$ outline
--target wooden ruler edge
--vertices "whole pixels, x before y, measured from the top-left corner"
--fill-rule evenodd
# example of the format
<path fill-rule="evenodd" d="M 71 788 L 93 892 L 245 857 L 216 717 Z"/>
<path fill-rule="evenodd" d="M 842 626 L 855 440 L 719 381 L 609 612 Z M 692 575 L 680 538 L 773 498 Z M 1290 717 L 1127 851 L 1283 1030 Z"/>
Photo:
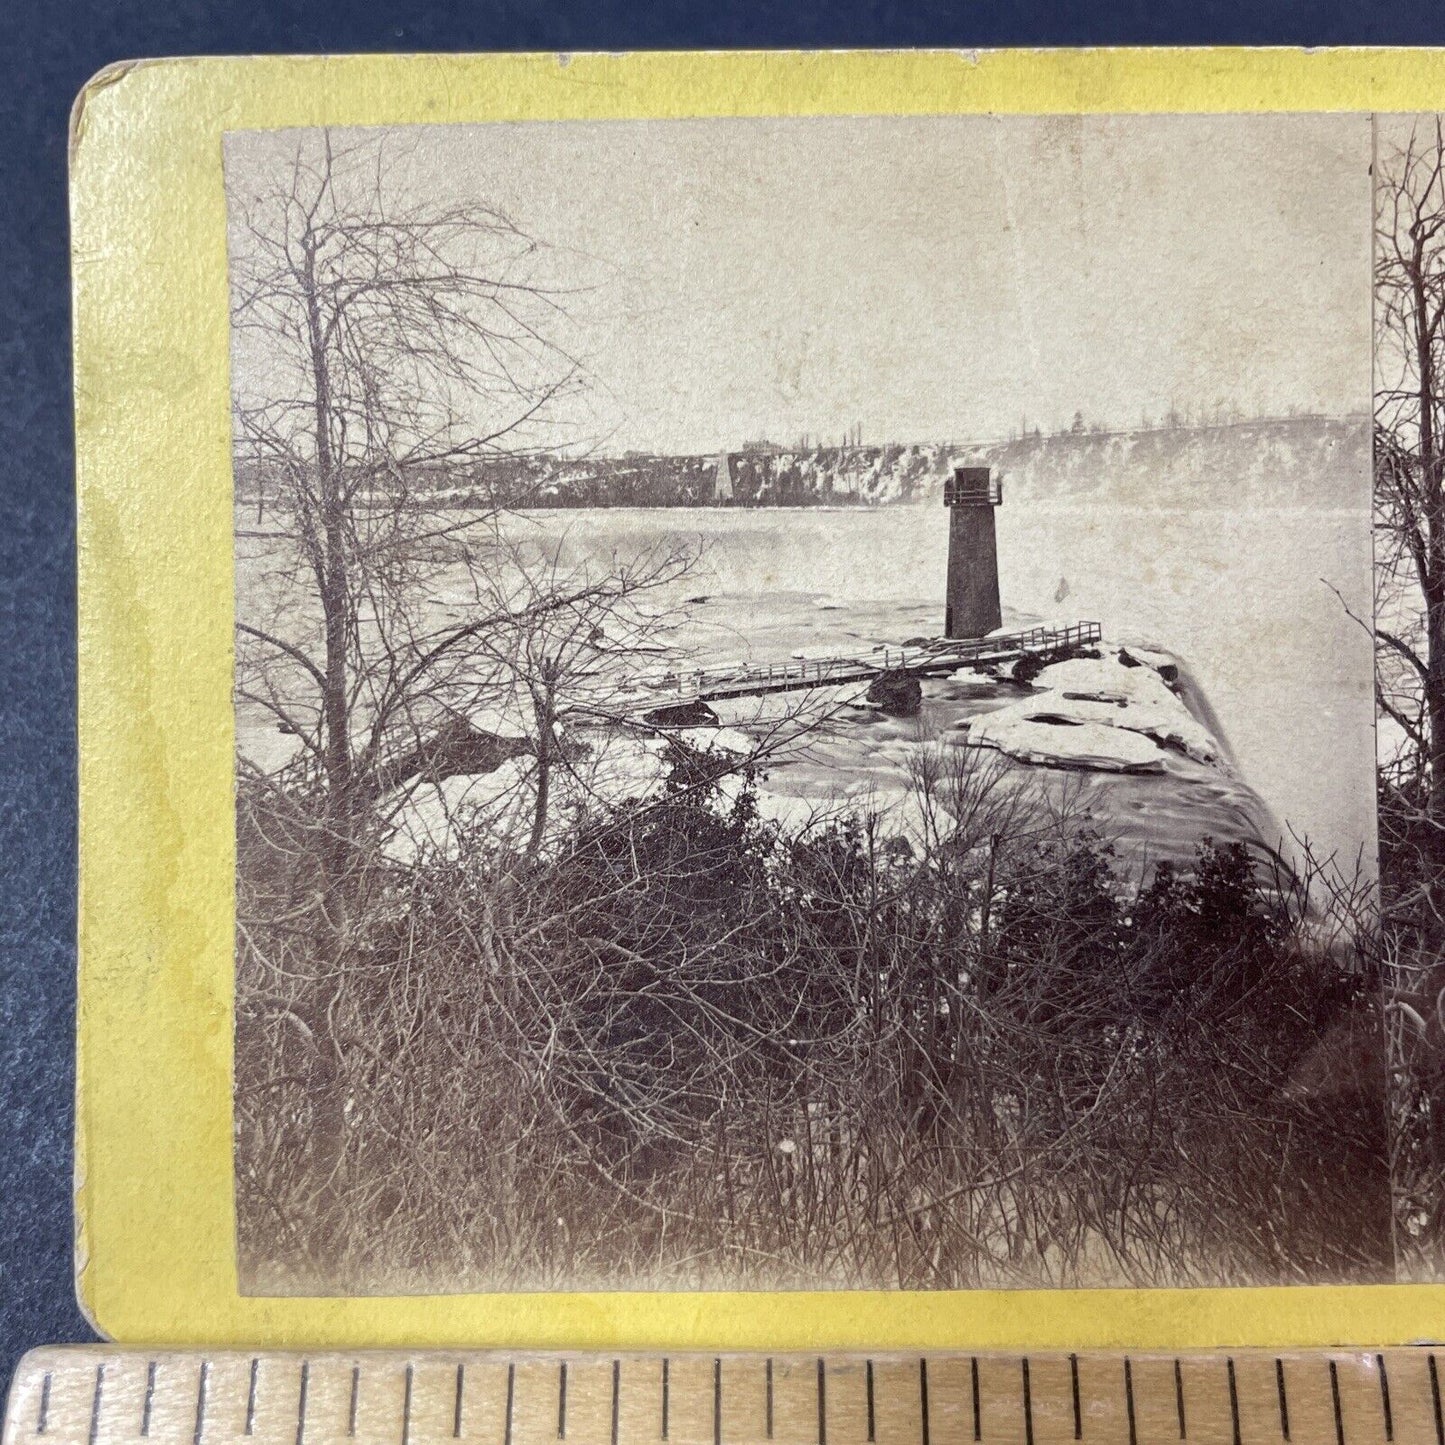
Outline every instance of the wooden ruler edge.
<path fill-rule="evenodd" d="M 3 1445 L 47 1439 L 60 1445 L 148 1438 L 162 1445 L 242 1438 L 307 1445 L 351 1437 L 416 1445 L 435 1439 L 489 1438 L 506 1445 L 568 1440 L 569 1370 L 572 1419 L 591 1418 L 593 1433 L 573 1431 L 572 1440 L 661 1440 L 686 1445 L 765 1439 L 784 1445 L 849 1445 L 853 1442 L 945 1445 L 945 1441 L 1094 1441 L 1136 1445 L 1164 1439 L 1304 1445 L 1445 1445 L 1441 1359 L 1427 1346 L 1296 1350 L 1090 1351 L 759 1352 L 442 1349 L 206 1350 L 82 1344 L 35 1349 L 23 1358 L 10 1385 Z M 724 1378 L 735 1394 L 745 1371 L 756 1371 L 754 1397 L 766 1382 L 766 1425 L 725 1429 Z M 466 1371 L 505 1371 L 505 1422 L 499 1397 L 477 1414 L 487 1428 L 462 1430 Z M 620 1429 L 622 1382 L 655 1390 L 661 1374 L 661 1415 L 645 1429 Z M 350 1377 L 350 1420 L 346 1430 L 307 1414 L 328 1381 L 332 1400 Z M 930 1378 L 937 1391 L 951 1368 L 955 1398 L 951 1417 L 930 1410 Z M 278 1378 L 287 1409 L 258 1411 L 258 1376 L 262 1368 L 273 1394 Z M 358 1430 L 358 1389 L 364 1373 L 371 1404 Z M 695 1425 L 668 1433 L 669 1377 L 674 1421 L 686 1415 Z M 891 1423 L 875 1431 L 875 1386 Z M 244 1429 L 236 1423 L 247 1380 Z M 780 1400 L 775 1432 L 774 1381 Z"/>

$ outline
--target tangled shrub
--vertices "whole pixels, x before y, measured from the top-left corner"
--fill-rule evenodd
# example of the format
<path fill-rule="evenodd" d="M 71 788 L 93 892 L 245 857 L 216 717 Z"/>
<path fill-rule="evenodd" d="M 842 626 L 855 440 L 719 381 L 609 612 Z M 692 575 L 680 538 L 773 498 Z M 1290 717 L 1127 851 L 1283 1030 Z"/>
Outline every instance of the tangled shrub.
<path fill-rule="evenodd" d="M 304 826 L 277 852 L 274 797 L 243 805 L 237 1035 L 238 1186 L 243 1272 L 251 1288 L 344 1291 L 425 1288 L 1249 1283 L 1389 1278 L 1391 1261 L 1376 980 L 1367 960 L 1322 954 L 1304 921 L 1239 848 L 1205 848 L 1189 871 L 1160 867 L 1147 887 L 1128 880 L 1104 839 L 960 764 L 919 781 L 925 805 L 945 801 L 951 826 L 909 841 L 865 813 L 795 837 L 760 819 L 751 787 L 723 787 L 717 763 L 681 750 L 660 796 L 582 815 L 554 847 L 527 859 L 485 840 L 402 869 L 359 843 L 337 904 L 291 854 L 307 846 Z"/>

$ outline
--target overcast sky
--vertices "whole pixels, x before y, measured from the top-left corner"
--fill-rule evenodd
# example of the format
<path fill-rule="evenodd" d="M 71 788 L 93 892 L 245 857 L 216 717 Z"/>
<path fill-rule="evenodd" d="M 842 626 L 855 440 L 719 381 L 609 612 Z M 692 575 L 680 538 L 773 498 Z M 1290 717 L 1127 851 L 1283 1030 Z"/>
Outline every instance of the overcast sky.
<path fill-rule="evenodd" d="M 708 453 L 756 439 L 836 438 L 857 424 L 866 443 L 997 437 L 1020 423 L 1065 428 L 1078 410 L 1091 422 L 1128 427 L 1171 408 L 1366 413 L 1370 404 L 1370 119 L 1359 116 L 713 120 L 411 127 L 390 146 L 389 183 L 400 197 L 486 200 L 550 248 L 541 269 L 551 283 L 573 289 L 567 342 L 582 353 L 595 384 L 588 429 L 604 448 Z M 294 151 L 294 135 L 256 133 L 227 137 L 227 184 L 243 190 L 278 174 Z"/>

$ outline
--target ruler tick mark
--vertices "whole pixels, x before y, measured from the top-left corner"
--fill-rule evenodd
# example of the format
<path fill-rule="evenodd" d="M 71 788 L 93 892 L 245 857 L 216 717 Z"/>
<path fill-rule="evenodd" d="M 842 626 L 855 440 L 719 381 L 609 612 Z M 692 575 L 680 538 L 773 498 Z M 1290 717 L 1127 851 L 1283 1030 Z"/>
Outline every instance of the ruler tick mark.
<path fill-rule="evenodd" d="M 303 1445 L 305 1429 L 307 1401 L 309 1382 L 309 1360 L 303 1360 L 300 1369 L 297 1414 L 296 1445 Z M 359 1368 L 354 1366 L 352 1378 L 352 1396 L 348 1435 L 355 1435 L 356 1401 L 359 1376 Z"/>
<path fill-rule="evenodd" d="M 334 1405 L 341 1405 L 345 1360 L 337 1360 L 334 1381 L 331 1367 L 322 1361 L 316 1383 L 318 1416 L 315 1424 L 308 1419 L 311 1389 L 309 1360 L 293 1356 L 298 1392 L 295 1398 L 295 1440 L 292 1436 L 284 1375 L 293 1365 L 266 1355 L 249 1356 L 239 1351 L 206 1357 L 198 1351 L 188 1356 L 131 1356 L 120 1373 L 100 1351 L 49 1372 L 43 1363 L 29 1374 L 24 1392 L 31 1423 L 15 1422 L 40 1445 L 52 1439 L 63 1445 L 104 1445 L 114 1435 L 126 1435 L 140 1445 L 176 1445 L 175 1435 L 189 1445 L 216 1445 L 227 1430 L 250 1445 L 277 1433 L 277 1421 L 260 1414 L 260 1365 L 266 1363 L 268 1391 L 281 1395 L 266 1408 L 284 1412 L 279 1428 L 289 1445 L 321 1445 L 321 1437 L 341 1424 L 342 1409 L 335 1409 L 335 1421 L 328 1426 L 326 1397 L 335 1394 Z M 1296 1425 L 1307 1436 L 1321 1435 L 1331 1445 L 1364 1445 L 1366 1435 L 1382 1445 L 1395 1445 L 1424 1431 L 1420 1445 L 1445 1445 L 1445 1392 L 1441 1389 L 1442 1352 L 1423 1350 L 1409 1358 L 1379 1353 L 1356 1356 L 1318 1352 L 1274 1356 L 1277 1418 L 1274 1445 L 1289 1445 Z M 1118 1445 L 1160 1445 L 1176 1436 L 1185 1445 L 1202 1439 L 1201 1431 L 1225 1445 L 1269 1445 L 1269 1404 L 1265 1395 L 1255 1401 L 1247 1357 L 1240 1375 L 1240 1360 L 1221 1350 L 1208 1359 L 1190 1360 L 1200 1379 L 1184 1381 L 1183 1356 L 1142 1359 L 1146 1375 L 1135 1380 L 1132 1355 L 1101 1356 L 1109 1368 L 1119 1365 L 1127 1427 L 1118 1431 Z M 1032 1357 L 1018 1352 L 1009 1357 L 924 1354 L 916 1355 L 918 1416 L 911 1445 L 946 1445 L 933 1437 L 932 1407 L 939 1388 L 939 1358 L 946 1358 L 945 1374 L 969 1361 L 975 1442 L 998 1441 L 983 1434 L 983 1366 L 987 1362 L 991 1428 L 1017 1429 L 1016 1445 L 1042 1445 L 1049 1440 L 1099 1443 L 1099 1430 L 1107 1426 L 1096 1416 L 1088 1434 L 1084 1430 L 1083 1390 L 1089 1383 L 1091 1408 L 1109 1410 L 1107 1379 L 1085 1382 L 1081 1354 L 1060 1355 L 1040 1380 L 1040 1405 L 1035 1410 Z M 807 1442 L 806 1418 L 812 1414 L 803 1400 L 803 1421 L 788 1418 L 787 1390 L 797 1388 L 796 1363 L 785 1359 L 783 1419 L 776 1419 L 776 1358 L 763 1358 L 764 1379 L 747 1386 L 740 1373 L 733 1385 L 742 1392 L 723 1401 L 727 1375 L 721 1354 L 711 1356 L 711 1431 L 704 1420 L 694 1421 L 702 1433 L 692 1445 L 727 1445 L 734 1423 L 733 1405 L 741 1412 L 747 1390 L 764 1383 L 768 1439 L 797 1445 L 793 1426 L 802 1424 L 803 1445 L 865 1445 L 851 1430 L 865 1426 L 867 1445 L 879 1445 L 889 1428 L 880 1411 L 878 1358 L 861 1354 L 845 1361 L 831 1356 L 814 1356 L 816 1438 Z M 383 1360 L 378 1373 L 375 1420 L 368 1416 L 368 1436 L 378 1424 L 384 1435 L 397 1428 L 390 1445 L 422 1445 L 423 1440 L 451 1438 L 455 1445 L 495 1430 L 495 1412 L 467 1396 L 473 1356 L 459 1351 L 434 1363 L 429 1356 L 408 1358 L 398 1352 Z M 555 1369 L 558 1440 L 563 1445 L 585 1445 L 586 1422 L 580 1414 L 574 1430 L 567 1420 L 569 1404 L 587 1415 L 609 1408 L 608 1424 L 588 1438 L 595 1445 L 664 1445 L 641 1421 L 641 1439 L 621 1441 L 621 1356 L 589 1358 L 584 1376 L 571 1380 L 571 1359 L 554 1356 L 542 1365 L 540 1410 L 544 1436 L 552 1438 L 546 1427 L 545 1376 Z M 530 1408 L 527 1397 L 522 1400 L 523 1417 L 516 1422 L 516 1364 L 507 1364 L 506 1433 L 491 1433 L 492 1445 L 524 1445 Z M 360 1445 L 359 1406 L 362 1356 L 353 1356 L 349 1417 L 342 1445 Z M 671 1432 L 670 1363 L 655 1356 L 640 1367 L 641 1374 L 662 1364 L 662 1426 Z M 966 1402 L 940 1397 L 940 1430 L 954 1430 L 946 1417 L 956 1404 L 961 1407 L 958 1445 L 969 1439 Z M 1412 1397 L 1420 1402 L 1414 1409 L 1427 1415 L 1413 1435 L 1403 1418 L 1397 1430 L 1394 1406 L 1397 1385 L 1408 1416 Z M 703 1406 L 706 1375 L 685 1389 L 686 1414 Z M 1373 1366 L 1376 1372 L 1377 1425 L 1369 1426 L 1368 1382 L 1362 1376 Z M 840 1370 L 839 1422 L 829 1421 L 831 1374 Z M 1302 1407 L 1288 1399 L 1289 1375 L 1297 1373 L 1307 1397 Z M 180 1401 L 166 1399 L 156 1390 L 163 1361 L 169 1370 L 167 1390 L 183 1392 Z M 1359 1387 L 1367 1393 L 1349 1407 L 1364 1411 L 1359 1420 L 1345 1419 L 1345 1396 Z M 1318 1414 L 1327 1380 L 1330 1414 L 1316 1420 L 1317 1430 L 1299 1412 Z M 906 1358 L 884 1363 L 883 1391 L 895 1390 L 886 1377 L 890 1368 L 907 1375 Z M 387 1393 L 394 1390 L 398 1366 L 405 1374 L 403 1401 Z M 1172 1370 L 1176 1419 L 1168 1419 L 1169 1366 Z M 887 1408 L 905 1411 L 899 1422 L 906 1427 L 907 1399 L 897 1399 Z M 859 1404 L 865 1404 L 865 1419 L 843 1418 Z M 443 1415 L 447 1385 L 453 1385 L 452 1409 Z M 60 1402 L 68 1397 L 76 1409 L 66 1406 L 67 1423 L 62 1426 Z M 435 1427 L 426 1425 L 429 1398 L 434 1401 Z M 1390 1367 L 1404 1359 L 1409 1368 L 1396 1375 Z M 186 1421 L 185 1395 L 192 1400 L 192 1421 Z M 390 1427 L 383 1420 L 400 1403 L 400 1421 L 392 1414 Z M 143 1382 L 142 1401 L 136 1402 L 131 1392 Z M 83 1403 L 86 1382 L 92 1385 L 91 1401 Z M 1018 1369 L 1011 1387 L 1006 1379 L 1009 1368 Z M 1215 1410 L 1217 1428 L 1208 1425 L 1209 1410 Z M 864 1384 L 864 1401 L 851 1393 Z M 1267 1390 L 1267 1373 L 1257 1382 Z M 1228 1401 L 1228 1415 L 1216 1408 Z M 1185 1383 L 1196 1395 L 1186 1399 Z M 1210 1390 L 1215 1391 L 1215 1406 L 1209 1404 Z M 638 1386 L 646 1395 L 646 1383 L 639 1378 Z M 500 1367 L 492 1384 L 501 1384 Z M 136 1408 L 128 1426 L 124 1417 Z M 680 1434 L 670 1445 L 683 1445 Z M 1067 1377 L 1061 1367 L 1067 1357 Z M 704 1367 L 705 1356 L 695 1364 Z M 760 1431 L 757 1445 L 764 1445 Z"/>
<path fill-rule="evenodd" d="M 1392 1442 L 1394 1438 L 1392 1407 L 1386 1363 L 1383 1354 L 1376 1354 L 1376 1361 L 1379 1379 L 1385 1438 L 1387 1442 Z"/>
<path fill-rule="evenodd" d="M 259 1370 L 259 1358 L 253 1357 L 250 1362 L 246 1409 L 243 1433 L 247 1436 L 253 1435 L 254 1427 L 258 1376 Z"/>
<path fill-rule="evenodd" d="M 148 1437 L 150 1432 L 157 1367 L 156 1361 L 152 1360 L 148 1362 L 146 1388 L 143 1401 L 140 1433 L 142 1437 Z"/>
<path fill-rule="evenodd" d="M 44 1435 L 47 1429 L 52 1381 L 52 1372 L 48 1371 L 43 1375 L 36 1427 L 36 1435 Z"/>
<path fill-rule="evenodd" d="M 1442 1414 L 1441 1392 L 1436 1358 L 1433 1352 L 1428 1356 L 1428 1369 L 1431 1387 L 1434 1423 L 1437 1445 L 1445 1445 L 1445 1418 Z"/>
<path fill-rule="evenodd" d="M 90 1445 L 94 1445 L 98 1438 L 100 1415 L 103 1391 L 105 1366 L 102 1362 L 97 1366 L 93 1394 L 88 1437 Z M 204 1400 L 204 1385 L 205 1369 L 203 1365 L 202 1376 L 202 1400 Z M 199 1441 L 199 1425 L 196 1437 Z"/>
<path fill-rule="evenodd" d="M 822 1358 L 818 1358 L 816 1366 L 817 1398 L 817 1445 L 827 1445 L 826 1410 L 826 1386 L 825 1365 Z"/>
<path fill-rule="evenodd" d="M 199 1376 L 193 1436 L 193 1445 L 200 1445 L 203 1438 L 209 1379 L 210 1364 L 209 1360 L 202 1360 Z"/>

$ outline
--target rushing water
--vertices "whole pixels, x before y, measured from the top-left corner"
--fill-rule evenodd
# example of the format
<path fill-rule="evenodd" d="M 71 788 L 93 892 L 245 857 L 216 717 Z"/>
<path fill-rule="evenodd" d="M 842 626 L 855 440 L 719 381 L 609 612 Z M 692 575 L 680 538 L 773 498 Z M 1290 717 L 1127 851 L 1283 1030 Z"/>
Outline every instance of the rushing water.
<path fill-rule="evenodd" d="M 997 512 L 1005 626 L 1044 618 L 1099 621 L 1109 641 L 1152 646 L 1176 655 L 1184 665 L 1186 699 L 1233 753 L 1239 780 L 1177 758 L 1165 777 L 1077 775 L 1127 830 L 1171 855 L 1185 838 L 1242 836 L 1252 831 L 1309 837 L 1313 849 L 1352 865 L 1357 856 L 1374 857 L 1371 639 L 1346 611 L 1333 586 L 1358 615 L 1369 616 L 1371 559 L 1367 518 L 1351 511 L 1308 508 L 1167 509 L 1041 503 Z M 865 509 L 650 510 L 552 511 L 507 520 L 508 534 L 560 552 L 564 562 L 600 565 L 676 535 L 702 543 L 703 555 L 677 595 L 709 599 L 694 606 L 678 640 L 705 658 L 766 660 L 941 631 L 948 520 L 942 506 Z M 918 738 L 913 722 L 884 720 L 854 725 L 861 738 L 850 765 L 846 745 L 833 757 L 837 768 L 872 768 L 880 755 Z M 933 734 L 990 702 L 946 681 L 927 685 L 923 724 Z"/>
<path fill-rule="evenodd" d="M 1049 781 L 1072 787 L 1122 840 L 1154 857 L 1188 855 L 1201 837 L 1261 839 L 1272 846 L 1294 833 L 1347 865 L 1373 857 L 1373 712 L 1370 640 L 1330 588 L 1337 587 L 1355 612 L 1368 615 L 1370 554 L 1365 518 L 1323 509 L 1150 509 L 1095 504 L 1038 504 L 997 511 L 1005 626 L 1046 619 L 1099 621 L 1109 642 L 1156 647 L 1181 659 L 1184 700 L 1229 749 L 1234 766 L 1223 771 L 1171 753 L 1163 776 L 1073 773 Z M 741 659 L 766 661 L 938 634 L 941 629 L 948 521 L 942 506 L 865 509 L 625 509 L 539 512 L 505 518 L 506 539 L 596 571 L 677 538 L 701 545 L 701 559 L 656 605 L 675 608 L 673 645 L 700 665 Z M 958 722 L 1009 699 L 966 682 L 941 679 L 926 682 L 922 717 L 904 720 L 854 712 L 827 723 L 806 754 L 773 765 L 767 787 L 801 800 L 899 788 L 922 739 L 957 737 Z M 238 539 L 238 592 L 244 608 L 268 563 L 269 544 Z M 450 615 L 465 610 L 472 595 L 459 564 L 436 579 L 431 603 Z M 274 746 L 274 729 L 243 709 L 238 717 L 241 749 L 255 756 Z"/>

